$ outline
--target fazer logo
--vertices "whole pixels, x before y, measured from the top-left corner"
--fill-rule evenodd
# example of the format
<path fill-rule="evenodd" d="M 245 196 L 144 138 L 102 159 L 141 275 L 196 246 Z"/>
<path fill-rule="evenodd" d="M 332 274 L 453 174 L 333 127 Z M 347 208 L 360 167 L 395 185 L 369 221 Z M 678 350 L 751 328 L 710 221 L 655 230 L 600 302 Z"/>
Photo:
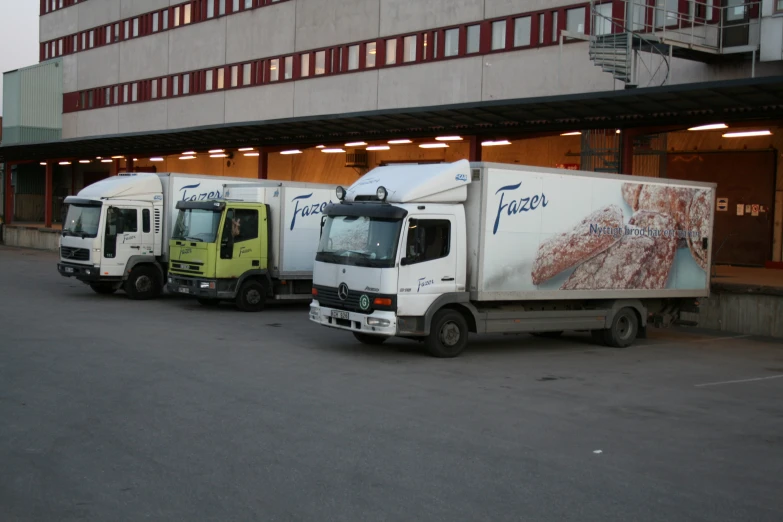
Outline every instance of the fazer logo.
<path fill-rule="evenodd" d="M 515 216 L 521 213 L 526 213 L 537 209 L 546 207 L 549 203 L 543 191 L 540 195 L 518 197 L 514 194 L 514 199 L 506 203 L 505 200 L 505 195 L 517 191 L 522 186 L 521 182 L 515 185 L 504 186 L 497 190 L 496 195 L 501 194 L 500 200 L 498 204 L 496 219 L 494 224 L 493 235 L 497 234 L 502 215 L 511 216 Z"/>
<path fill-rule="evenodd" d="M 290 230 L 294 230 L 297 222 L 297 217 L 300 217 L 304 218 L 309 216 L 322 215 L 327 206 L 332 203 L 331 200 L 327 202 L 320 202 L 310 203 L 304 200 L 312 199 L 313 193 L 295 197 L 291 201 L 295 204 L 294 213 L 290 226 Z"/>
<path fill-rule="evenodd" d="M 184 186 L 179 190 L 182 195 L 181 201 L 202 201 L 206 200 L 219 199 L 221 198 L 221 194 L 220 190 L 212 190 L 210 191 L 201 189 L 201 183 Z"/>

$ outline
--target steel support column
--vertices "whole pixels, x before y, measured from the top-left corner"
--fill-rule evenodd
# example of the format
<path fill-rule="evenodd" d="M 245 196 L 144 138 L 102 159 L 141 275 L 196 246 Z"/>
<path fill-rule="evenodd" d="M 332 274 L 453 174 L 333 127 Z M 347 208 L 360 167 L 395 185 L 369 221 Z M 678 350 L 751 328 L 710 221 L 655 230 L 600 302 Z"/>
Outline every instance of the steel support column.
<path fill-rule="evenodd" d="M 258 179 L 268 179 L 269 155 L 269 151 L 265 148 L 259 148 L 258 164 L 258 168 L 257 175 Z"/>
<path fill-rule="evenodd" d="M 470 136 L 469 141 L 469 158 L 468 158 L 470 162 L 482 162 L 482 153 L 481 138 L 474 136 Z"/>
<path fill-rule="evenodd" d="M 4 217 L 4 223 L 7 225 L 12 224 L 14 212 L 13 204 L 14 200 L 13 196 L 12 177 L 12 163 L 6 163 L 5 168 L 5 187 L 4 194 L 5 192 Z"/>
<path fill-rule="evenodd" d="M 44 226 L 47 228 L 51 228 L 53 220 L 53 161 L 47 161 L 45 168 L 45 185 L 44 202 L 45 206 L 44 213 Z"/>

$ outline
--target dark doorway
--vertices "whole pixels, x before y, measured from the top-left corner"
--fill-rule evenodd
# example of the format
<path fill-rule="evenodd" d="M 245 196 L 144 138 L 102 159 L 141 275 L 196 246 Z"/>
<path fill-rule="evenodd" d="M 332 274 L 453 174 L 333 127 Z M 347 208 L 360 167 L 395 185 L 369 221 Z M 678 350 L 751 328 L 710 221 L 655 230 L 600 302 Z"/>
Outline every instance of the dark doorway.
<path fill-rule="evenodd" d="M 726 198 L 726 210 L 715 210 L 715 229 L 712 244 L 712 260 L 714 264 L 725 264 L 751 266 L 764 266 L 765 262 L 772 259 L 771 253 L 774 222 L 774 194 L 777 151 L 773 150 L 759 151 L 706 152 L 694 153 L 669 153 L 667 161 L 667 177 L 675 179 L 712 182 L 717 184 L 717 199 Z M 743 205 L 741 216 L 737 205 Z M 748 204 L 751 211 L 745 211 Z"/>

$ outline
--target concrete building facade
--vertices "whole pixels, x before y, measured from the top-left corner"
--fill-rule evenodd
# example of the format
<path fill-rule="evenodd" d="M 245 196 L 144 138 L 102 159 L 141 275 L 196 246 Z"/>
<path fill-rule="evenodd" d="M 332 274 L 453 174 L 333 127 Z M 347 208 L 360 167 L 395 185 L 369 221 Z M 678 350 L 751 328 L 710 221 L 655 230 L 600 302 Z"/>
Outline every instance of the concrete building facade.
<path fill-rule="evenodd" d="M 764 251 L 752 259 L 728 255 L 724 261 L 752 265 L 782 259 L 783 170 L 778 167 L 779 120 L 783 118 L 783 2 L 768 0 L 308 0 L 41 0 L 40 61 L 59 65 L 59 139 L 0 144 L 0 158 L 8 163 L 5 185 L 5 222 L 57 224 L 58 199 L 100 178 L 125 172 L 154 170 L 351 184 L 369 168 L 389 162 L 451 161 L 459 158 L 657 176 L 673 176 L 685 155 L 768 153 L 775 158 L 753 157 L 747 168 L 760 171 L 761 188 L 732 186 L 720 177 L 730 199 L 763 206 L 766 221 L 757 223 L 754 247 Z M 721 124 L 733 131 L 766 131 L 770 134 L 725 138 L 726 130 L 687 131 L 704 124 Z M 725 253 L 748 249 L 733 236 L 728 224 Z"/>

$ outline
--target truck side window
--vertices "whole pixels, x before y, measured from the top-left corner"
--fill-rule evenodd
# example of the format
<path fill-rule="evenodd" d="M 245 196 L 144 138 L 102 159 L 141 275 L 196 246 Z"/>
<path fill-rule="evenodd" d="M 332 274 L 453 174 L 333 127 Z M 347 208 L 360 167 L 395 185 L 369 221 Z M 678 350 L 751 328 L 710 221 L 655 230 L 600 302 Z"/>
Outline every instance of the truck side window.
<path fill-rule="evenodd" d="M 123 221 L 124 233 L 138 232 L 138 214 L 137 209 L 118 209 L 119 211 L 120 217 Z"/>
<path fill-rule="evenodd" d="M 142 210 L 143 232 L 146 233 L 150 232 L 151 228 L 150 219 L 150 212 L 147 208 Z"/>
<path fill-rule="evenodd" d="M 450 254 L 451 224 L 449 220 L 432 220 L 410 219 L 408 229 L 408 236 L 406 248 L 406 255 L 410 264 L 426 262 L 446 257 Z"/>
<path fill-rule="evenodd" d="M 234 212 L 232 227 L 232 233 L 234 237 L 234 243 L 257 239 L 259 235 L 258 230 L 258 210 L 244 209 L 235 209 Z"/>

